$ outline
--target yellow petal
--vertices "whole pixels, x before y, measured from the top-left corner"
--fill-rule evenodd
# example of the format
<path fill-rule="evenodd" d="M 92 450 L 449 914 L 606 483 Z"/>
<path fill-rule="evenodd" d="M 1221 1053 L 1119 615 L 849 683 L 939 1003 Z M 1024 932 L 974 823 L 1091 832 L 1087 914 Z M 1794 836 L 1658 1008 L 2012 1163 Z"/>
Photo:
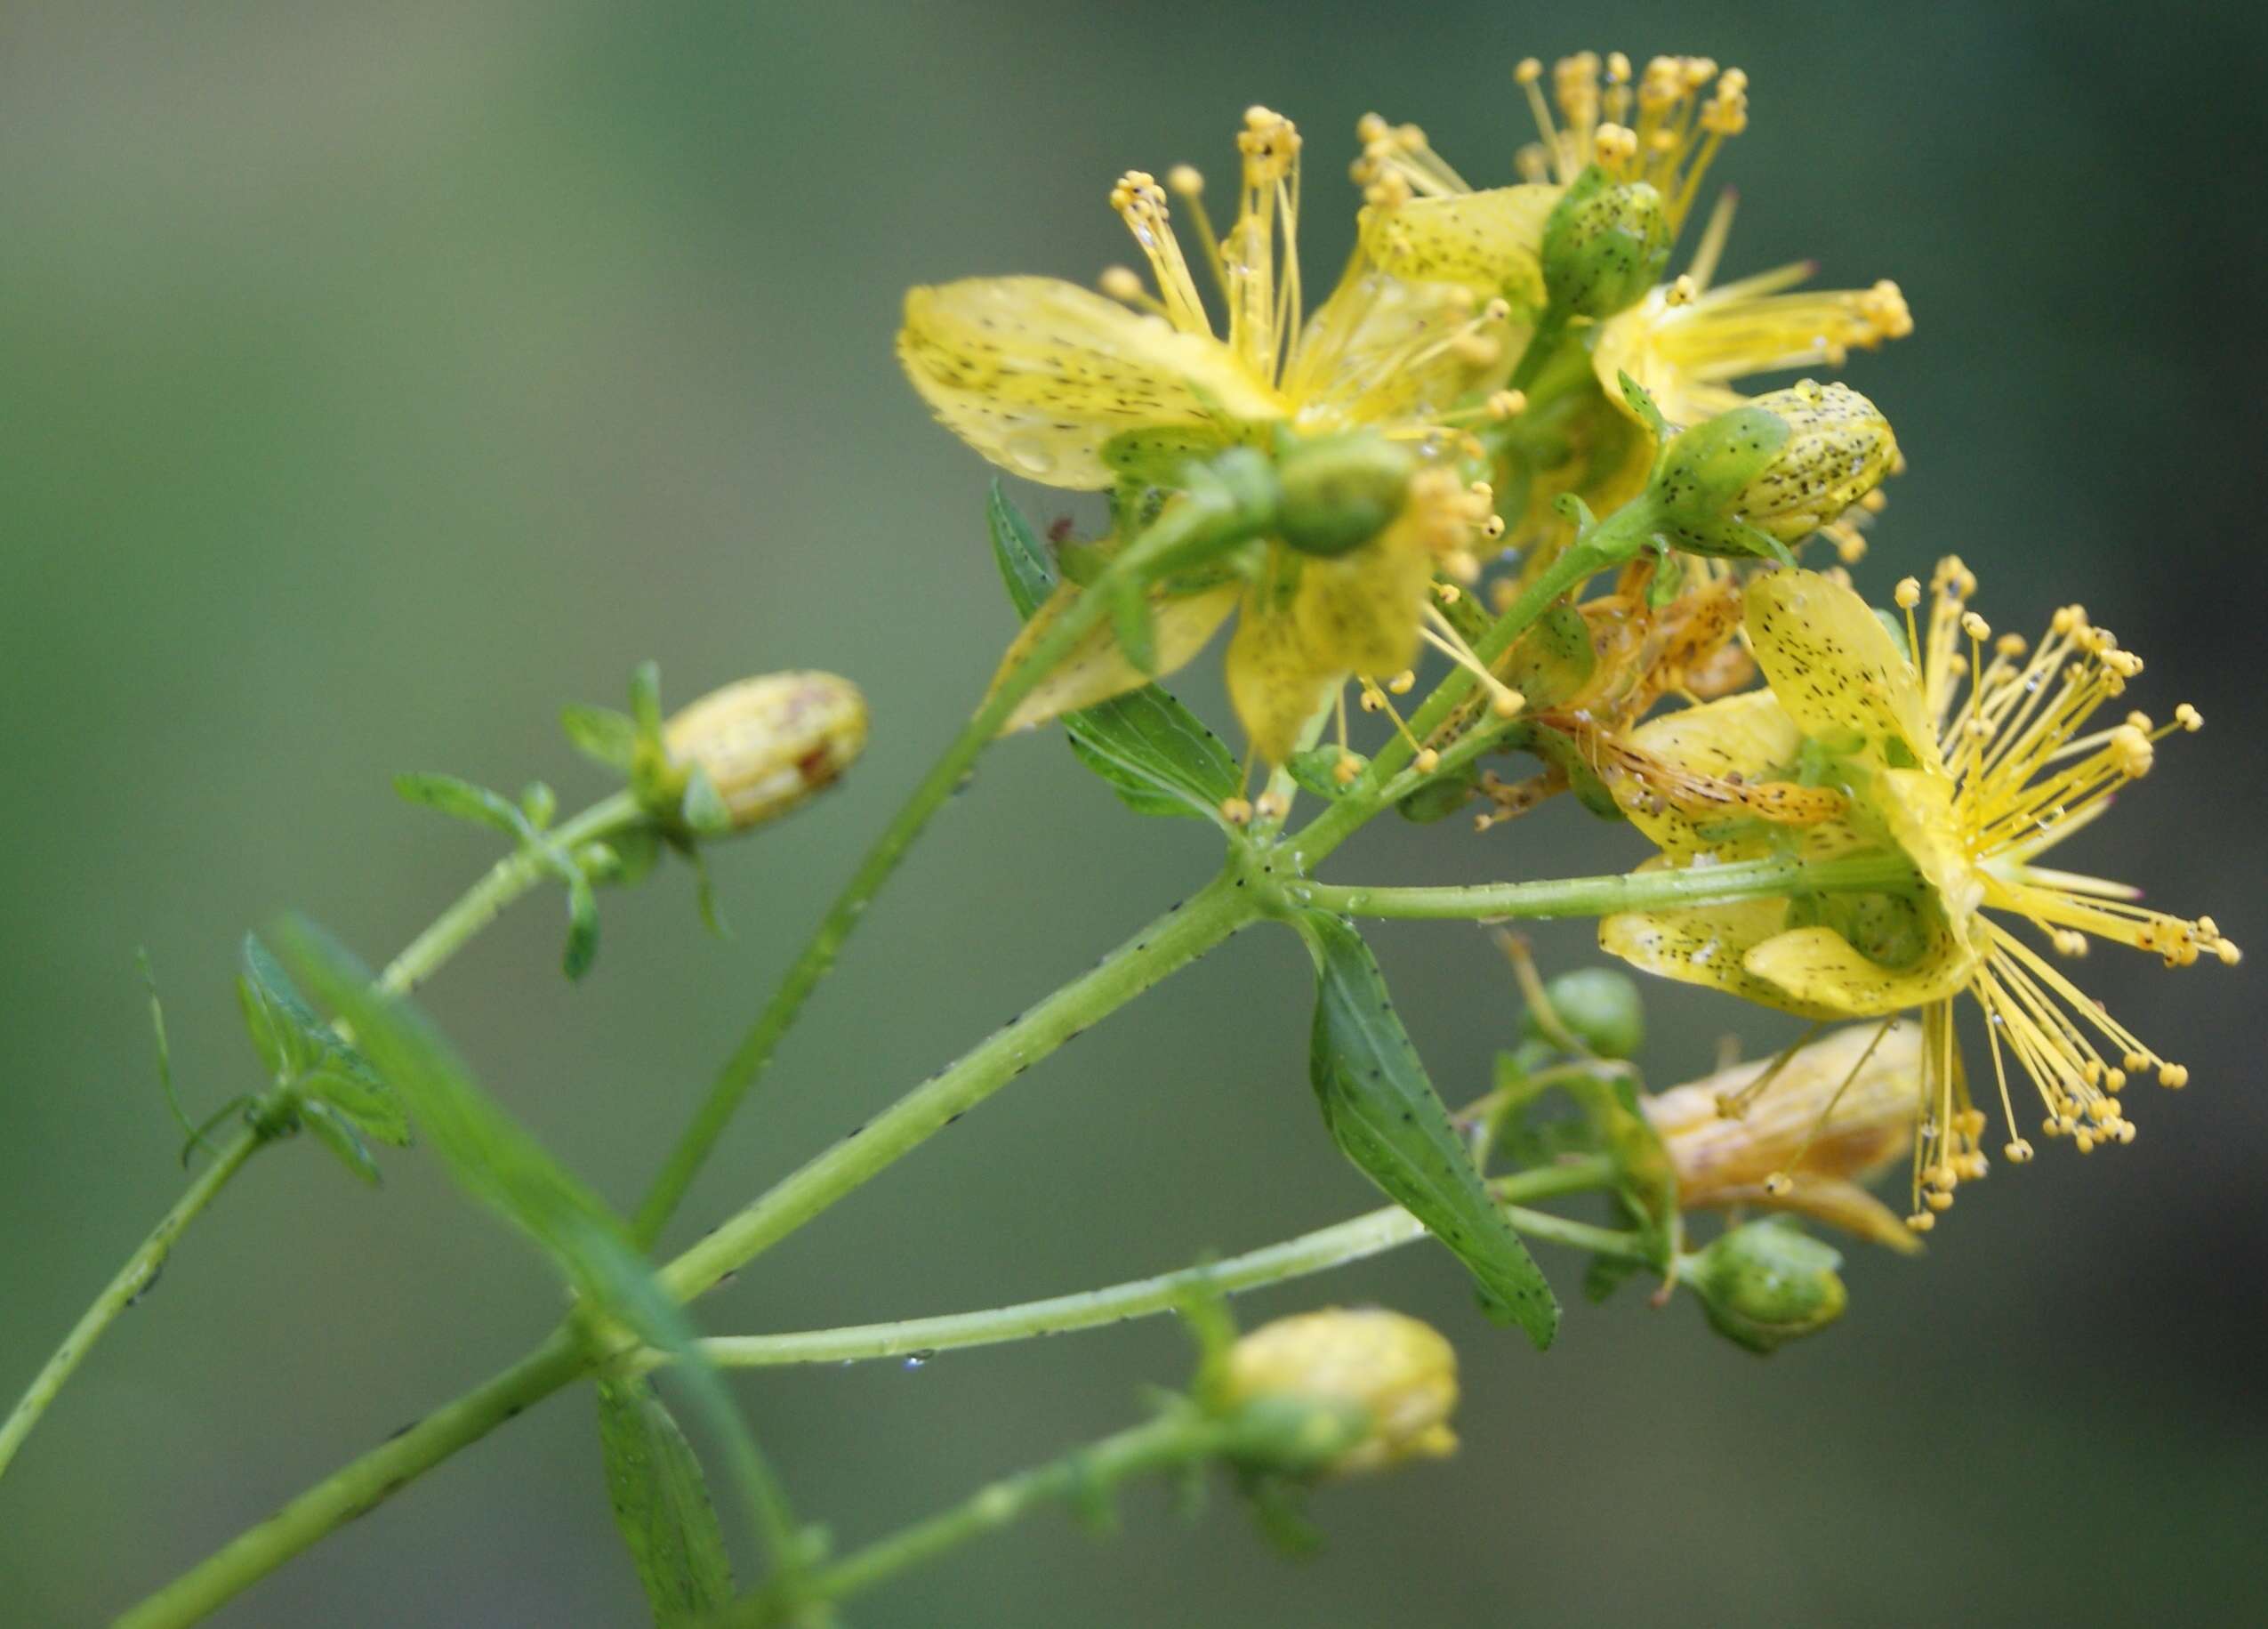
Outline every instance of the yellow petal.
<path fill-rule="evenodd" d="M 1540 307 L 1545 300 L 1540 255 L 1544 226 L 1563 190 L 1551 185 L 1526 184 L 1446 197 L 1413 198 L 1389 209 L 1369 212 L 1364 227 L 1364 245 L 1387 274 L 1411 281 L 1444 281 L 1461 284 L 1484 295 L 1502 294 L 1519 304 Z"/>
<path fill-rule="evenodd" d="M 1721 780 L 1735 775 L 1748 781 L 1782 778 L 1803 746 L 1802 731 L 1769 690 L 1751 690 L 1657 717 L 1631 731 L 1629 746 L 1680 769 Z M 1632 823 L 1665 851 L 1687 854 L 1717 846 L 1716 840 L 1702 836 L 1693 818 L 1668 804 L 1658 812 L 1646 804 L 1627 810 Z M 1721 824 L 1726 816 L 1719 814 L 1708 824 Z"/>
<path fill-rule="evenodd" d="M 1984 897 L 1983 882 L 1972 867 L 1953 809 L 1954 786 L 1949 776 L 1926 770 L 1901 769 L 1877 771 L 1874 802 L 1894 839 L 1939 896 L 1939 903 L 1960 936 L 1966 939 L 1968 924 Z"/>
<path fill-rule="evenodd" d="M 1781 570 L 1755 579 L 1746 587 L 1746 624 L 1755 655 L 1775 696 L 1807 735 L 1825 739 L 1857 735 L 1878 755 L 1886 738 L 1896 738 L 1926 768 L 1940 762 L 1919 681 L 1872 609 L 1854 592 L 1814 572 Z"/>
<path fill-rule="evenodd" d="M 1261 590 L 1249 595 L 1227 651 L 1226 675 L 1230 699 L 1249 738 L 1262 757 L 1274 765 L 1284 762 L 1297 748 L 1302 732 L 1346 678 L 1347 670 L 1321 667 L 1307 647 L 1289 603 L 1265 603 Z"/>
<path fill-rule="evenodd" d="M 1275 392 L 1246 373 L 1226 346 L 1206 336 L 1176 332 L 1162 318 L 1139 313 L 1078 286 L 1043 277 L 969 279 L 908 291 L 897 353 L 912 382 L 942 422 L 988 458 L 1013 472 L 1049 484 L 1076 488 L 1107 488 L 1116 478 L 1101 454 L 1104 443 L 1127 431 L 1193 424 L 1220 430 L 1283 416 Z"/>
<path fill-rule="evenodd" d="M 1745 953 L 1742 963 L 1748 973 L 1781 990 L 1789 999 L 1825 1015 L 1855 1017 L 1880 1016 L 1919 1007 L 1947 997 L 1965 988 L 1974 968 L 1974 955 L 1937 919 L 1932 918 L 1926 948 L 1909 966 L 1894 968 L 1871 961 L 1829 926 L 1816 925 L 1791 929 L 1765 940 Z"/>
<path fill-rule="evenodd" d="M 1922 1241 L 1901 1216 L 1865 1189 L 1843 1179 L 1798 1173 L 1792 1175 L 1786 1191 L 1771 1193 L 1760 1183 L 1751 1188 L 1726 1189 L 1712 1205 L 1747 1206 L 1798 1214 L 1903 1254 L 1918 1254 L 1923 1247 Z"/>
<path fill-rule="evenodd" d="M 1764 1005 L 1812 1018 L 1845 1016 L 1840 1009 L 1816 1006 L 1799 1000 L 1772 981 L 1749 972 L 1744 962 L 1750 949 L 1781 933 L 1789 907 L 1783 899 L 1761 899 L 1716 905 L 1615 914 L 1603 919 L 1598 934 L 1602 948 L 1645 971 L 1685 982 L 1710 987 Z M 1667 862 L 1658 859 L 1640 867 L 1641 871 L 1661 868 Z"/>
<path fill-rule="evenodd" d="M 1332 670 L 1378 675 L 1394 674 L 1414 665 L 1419 647 L 1420 617 L 1432 575 L 1432 556 L 1420 539 L 1399 520 L 1380 537 L 1340 557 L 1306 561 L 1292 602 L 1292 616 L 1311 665 Z"/>
<path fill-rule="evenodd" d="M 1473 315 L 1473 295 L 1463 286 L 1444 282 L 1410 282 L 1380 274 L 1358 257 L 1347 276 L 1307 325 L 1285 393 L 1298 403 L 1298 423 L 1315 433 L 1397 420 L 1431 421 L 1448 410 L 1491 370 L 1460 347 L 1435 344 Z M 1499 340 L 1499 363 L 1517 355 L 1531 331 L 1517 320 L 1486 332 Z"/>
<path fill-rule="evenodd" d="M 1130 692 L 1182 665 L 1197 653 L 1235 608 L 1240 589 L 1234 585 L 1173 599 L 1153 595 L 1153 622 L 1157 672 L 1146 674 L 1124 657 L 1108 620 L 1095 627 L 1016 709 L 1001 733 L 1027 729 L 1062 714 Z M 1036 610 L 1009 649 L 993 681 L 994 689 L 1076 600 L 1082 590 L 1066 583 Z"/>

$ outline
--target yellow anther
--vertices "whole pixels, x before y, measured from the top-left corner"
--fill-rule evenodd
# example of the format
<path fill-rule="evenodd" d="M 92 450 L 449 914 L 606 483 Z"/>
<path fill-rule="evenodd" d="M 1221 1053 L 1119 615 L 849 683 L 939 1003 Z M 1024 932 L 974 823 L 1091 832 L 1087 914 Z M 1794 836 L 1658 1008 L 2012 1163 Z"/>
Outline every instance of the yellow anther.
<path fill-rule="evenodd" d="M 1663 296 L 1666 304 L 1672 307 L 1680 307 L 1692 304 L 1700 292 L 1694 279 L 1690 274 L 1681 273 L 1668 288 Z"/>
<path fill-rule="evenodd" d="M 1910 576 L 1900 580 L 1894 590 L 1894 598 L 1896 604 L 1902 609 L 1911 609 L 1918 605 L 1922 597 L 1920 585 L 1918 580 Z"/>
<path fill-rule="evenodd" d="M 1499 718 L 1508 719 L 1517 716 L 1526 706 L 1525 697 L 1516 690 L 1507 689 L 1500 690 L 1495 695 L 1492 704 L 1492 711 Z"/>
<path fill-rule="evenodd" d="M 1516 83 L 1524 85 L 1534 83 L 1540 78 L 1543 69 L 1541 62 L 1534 57 L 1524 58 L 1516 66 L 1514 77 Z"/>
<path fill-rule="evenodd" d="M 1249 824 L 1254 816 L 1254 805 L 1248 800 L 1240 796 L 1234 796 L 1223 800 L 1218 807 L 1218 813 L 1229 825 L 1241 827 Z"/>
<path fill-rule="evenodd" d="M 2177 706 L 2174 714 L 2175 722 L 2185 731 L 2193 732 L 2202 728 L 2203 721 L 2201 715 L 2194 706 L 2185 702 Z"/>
<path fill-rule="evenodd" d="M 1934 1189 L 1924 1194 L 1924 1203 L 1934 1211 L 1941 1213 L 1950 1209 L 1954 1202 L 1954 1196 L 1951 1192 L 1941 1189 Z"/>
<path fill-rule="evenodd" d="M 1431 774 L 1439 767 L 1441 754 L 1435 749 L 1428 747 L 1421 750 L 1415 756 L 1413 766 L 1419 774 Z"/>
<path fill-rule="evenodd" d="M 1128 303 L 1139 303 L 1145 300 L 1147 292 L 1142 278 L 1130 268 L 1114 265 L 1105 269 L 1098 278 L 1098 285 L 1105 294 Z"/>
<path fill-rule="evenodd" d="M 1965 634 L 1971 639 L 1981 642 L 1990 636 L 1991 629 L 1984 618 L 1974 611 L 1963 613 L 1960 625 Z"/>
<path fill-rule="evenodd" d="M 1188 199 L 1201 197 L 1204 190 L 1204 180 L 1201 172 L 1194 166 L 1186 163 L 1174 165 L 1169 172 L 1166 180 L 1167 187 L 1175 194 Z"/>
<path fill-rule="evenodd" d="M 1333 763 L 1331 774 L 1334 783 L 1342 786 L 1351 784 L 1362 772 L 1362 761 L 1351 753 L 1343 752 Z"/>
<path fill-rule="evenodd" d="M 2003 1150 L 2004 1157 L 2013 1164 L 2023 1164 L 2030 1162 L 2035 1156 L 2035 1149 L 2028 1141 L 2019 1138 L 2006 1144 Z"/>
<path fill-rule="evenodd" d="M 1527 400 L 1524 391 L 1507 389 L 1495 391 L 1488 397 L 1485 405 L 1490 417 L 1500 421 L 1508 420 L 1518 415 L 1526 409 Z"/>
<path fill-rule="evenodd" d="M 1918 1212 L 1906 1218 L 1906 1225 L 1912 1231 L 1924 1233 L 1930 1231 L 1935 1226 L 1935 1217 L 1926 1212 Z"/>
<path fill-rule="evenodd" d="M 1256 818 L 1270 820 L 1282 819 L 1290 810 L 1290 799 L 1284 794 L 1272 790 L 1265 793 L 1254 802 L 1253 810 Z"/>
<path fill-rule="evenodd" d="M 2160 1066 L 2158 1074 L 2159 1082 L 2161 1086 L 2170 1089 L 2179 1089 L 2186 1085 L 2189 1079 L 2189 1072 L 2186 1067 L 2179 1064 L 2167 1063 Z"/>
<path fill-rule="evenodd" d="M 1397 696 L 1409 693 L 1415 687 L 1416 676 L 1414 670 L 1406 669 L 1388 679 L 1386 685 L 1387 691 Z"/>
<path fill-rule="evenodd" d="M 1792 1180 L 1783 1173 L 1775 1171 L 1765 1177 L 1762 1186 L 1766 1193 L 1773 1197 L 1783 1197 L 1793 1189 Z"/>

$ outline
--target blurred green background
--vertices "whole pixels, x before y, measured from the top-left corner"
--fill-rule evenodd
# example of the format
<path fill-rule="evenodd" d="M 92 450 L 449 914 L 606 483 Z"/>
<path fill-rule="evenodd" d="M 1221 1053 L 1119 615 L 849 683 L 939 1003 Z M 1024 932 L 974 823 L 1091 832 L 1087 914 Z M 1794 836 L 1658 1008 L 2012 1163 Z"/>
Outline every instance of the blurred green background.
<path fill-rule="evenodd" d="M 180 1186 L 132 958 L 153 954 L 187 1095 L 209 1107 L 253 1082 L 229 987 L 236 937 L 291 905 L 382 957 L 491 858 L 489 839 L 396 802 L 389 776 L 424 768 L 596 794 L 552 722 L 562 700 L 615 700 L 631 662 L 654 654 L 676 699 L 746 672 L 814 664 L 857 676 L 875 707 L 873 747 L 843 793 L 718 861 L 733 939 L 704 936 L 682 870 L 606 904 L 606 944 L 585 987 L 559 979 L 557 898 L 522 907 L 431 987 L 430 1006 L 551 1149 L 626 1206 L 843 872 L 976 696 L 1011 626 L 983 544 L 984 466 L 927 420 L 889 353 L 903 287 L 982 270 L 1086 276 L 1129 253 L 1102 193 L 1122 166 L 1228 169 L 1233 121 L 1254 100 L 1296 116 L 1310 142 L 1310 264 L 1335 265 L 1349 227 L 1337 179 L 1361 112 L 1420 119 L 1469 175 L 1503 180 L 1524 130 L 1510 63 L 1588 46 L 1706 52 L 1750 71 L 1755 121 L 1716 173 L 1745 194 L 1728 271 L 1815 256 L 1830 286 L 1899 278 L 1920 331 L 1848 372 L 1890 412 L 1910 459 L 1860 581 L 1875 593 L 1950 548 L 1979 569 L 1994 625 L 2028 630 L 2074 597 L 2151 659 L 2137 705 L 2208 716 L 2072 855 L 2259 938 L 2259 512 L 2262 13 L 2257 6 L 1757 4 L 1371 7 L 1236 4 L 710 6 L 408 0 L 390 5 L 9 6 L 0 16 L 0 398 L 9 474 L 1 551 L 0 1388 L 12 1394 Z M 1374 1298 L 1437 1320 L 1460 1345 L 1468 1394 L 1459 1458 L 1319 1499 L 1330 1547 L 1304 1564 L 1275 1560 L 1230 1507 L 1183 1531 L 1145 1489 L 1114 1543 L 1044 1519 L 861 1604 L 868 1625 L 2257 1620 L 2264 1469 L 2264 1140 L 2256 976 L 2098 952 L 2087 981 L 2195 1073 L 2185 1096 L 2140 1100 L 2137 1145 L 2085 1163 L 2064 1149 L 1968 1193 L 1924 1261 L 1858 1257 L 1844 1326 L 1765 1363 L 1712 1339 L 1691 1304 L 1576 1306 L 1548 1357 L 1480 1321 L 1446 1256 L 1416 1250 L 1247 1302 L 1248 1314 Z M 519 1352 L 559 1311 L 547 1268 L 412 1153 L 373 1195 L 305 1142 L 258 1159 L 89 1363 L 0 1488 L 0 1567 L 11 1623 L 84 1624 L 136 1599 L 332 1466 Z M 1286 935 L 1253 932 L 1114 1020 L 700 1306 L 712 1330 L 760 1331 L 957 1309 L 1077 1287 L 1267 1241 L 1373 1203 L 1320 1131 L 1304 1078 L 1306 962 Z M 1208 874 L 1206 831 L 1131 818 L 1051 739 L 1001 747 L 881 903 L 688 1206 L 680 1240 L 891 1098 Z M 223 1617 L 235 1625 L 618 1624 L 643 1609 L 606 1510 L 587 1397 L 557 1399 L 273 1577 Z M 1021 1348 L 736 1383 L 804 1508 L 854 1542 L 1133 1415 L 1137 1385 L 1183 1375 L 1184 1341 L 1163 1322 Z M 1514 1017 L 1504 969 L 1478 931 L 1452 924 L 1381 929 L 1380 955 L 1445 1093 L 1476 1090 Z M 1369 834 L 1336 875 L 1441 881 L 1621 867 L 1637 841 L 1563 809 L 1478 841 L 1456 826 Z M 1662 1084 L 1699 1070 L 1728 1028 L 1762 1047 L 1785 1028 L 1707 994 L 1657 988 L 1649 1070 Z M 1596 955 L 1572 923 L 1538 936 L 1556 967 Z M 1210 674 L 1182 689 L 1221 718 Z"/>

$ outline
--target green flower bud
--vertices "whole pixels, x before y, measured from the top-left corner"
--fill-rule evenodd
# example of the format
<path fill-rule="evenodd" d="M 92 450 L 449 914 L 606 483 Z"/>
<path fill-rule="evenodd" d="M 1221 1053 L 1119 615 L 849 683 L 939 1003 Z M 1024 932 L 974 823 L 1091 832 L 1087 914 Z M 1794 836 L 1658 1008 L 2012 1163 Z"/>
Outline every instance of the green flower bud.
<path fill-rule="evenodd" d="M 1661 279 L 1673 243 L 1665 202 L 1653 186 L 1643 181 L 1614 182 L 1594 165 L 1577 176 L 1546 222 L 1540 256 L 1550 309 L 1564 315 L 1604 319 L 1631 307 Z"/>
<path fill-rule="evenodd" d="M 1556 977 L 1546 985 L 1546 996 L 1562 1028 L 1599 1057 L 1619 1060 L 1635 1055 L 1644 1043 L 1645 1023 L 1642 998 L 1635 981 L 1616 969 L 1600 967 L 1581 969 Z M 1532 1011 L 1523 1015 L 1523 1035 L 1539 1040 L 1553 1040 L 1538 1013 Z"/>
<path fill-rule="evenodd" d="M 1817 1332 L 1839 1318 L 1846 1307 L 1846 1292 L 1836 1271 L 1842 1259 L 1835 1250 L 1781 1221 L 1764 1221 L 1733 1229 L 1718 1238 L 1700 1256 L 1690 1276 L 1711 1326 L 1728 1338 L 1753 1351 L 1767 1355 L 1787 1342 Z"/>
<path fill-rule="evenodd" d="M 1737 555 L 1759 552 L 1749 530 L 1782 544 L 1799 541 L 1863 497 L 1888 474 L 1899 457 L 1890 424 L 1870 400 L 1843 384 L 1805 380 L 1703 422 L 1678 435 L 1665 451 L 1651 488 L 1674 543 L 1693 552 Z"/>
<path fill-rule="evenodd" d="M 1455 1351 L 1439 1333 L 1417 1319 L 1384 1310 L 1329 1309 L 1274 1321 L 1241 1337 L 1229 1351 L 1222 1401 L 1267 1420 L 1280 1416 L 1285 1427 L 1273 1468 L 1335 1476 L 1383 1468 L 1411 1458 L 1444 1456 L 1454 1449 L 1456 1439 L 1447 1423 L 1459 1396 Z M 1350 1431 L 1346 1422 L 1359 1416 L 1360 1426 Z"/>
<path fill-rule="evenodd" d="M 1307 554 L 1325 557 L 1342 555 L 1376 537 L 1404 508 L 1416 464 L 1409 453 L 1374 433 L 1359 433 L 1291 443 L 1282 455 L 1277 471 L 1281 491 L 1279 534 L 1288 545 Z"/>
<path fill-rule="evenodd" d="M 669 719 L 661 736 L 682 795 L 683 782 L 699 770 L 723 805 L 725 831 L 738 832 L 785 813 L 830 785 L 861 754 L 868 734 L 868 711 L 862 694 L 850 681 L 828 673 L 803 671 L 776 673 L 744 680 L 699 698 Z"/>

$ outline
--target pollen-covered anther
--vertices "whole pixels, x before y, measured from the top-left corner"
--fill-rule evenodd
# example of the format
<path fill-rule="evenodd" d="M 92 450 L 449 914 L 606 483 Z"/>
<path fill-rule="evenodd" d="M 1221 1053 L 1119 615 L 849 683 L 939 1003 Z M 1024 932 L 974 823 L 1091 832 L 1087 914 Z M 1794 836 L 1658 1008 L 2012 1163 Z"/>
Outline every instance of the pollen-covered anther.
<path fill-rule="evenodd" d="M 1254 806 L 1251 801 L 1240 796 L 1232 796 L 1222 801 L 1218 807 L 1219 816 L 1229 825 L 1241 827 L 1249 824 L 1254 817 Z"/>
<path fill-rule="evenodd" d="M 1413 761 L 1413 767 L 1419 774 L 1430 774 L 1439 768 L 1440 754 L 1435 749 L 1428 747 L 1420 750 Z"/>
<path fill-rule="evenodd" d="M 1910 576 L 1900 580 L 1896 585 L 1894 591 L 1894 602 L 1902 609 L 1911 609 L 1918 605 L 1922 597 L 1920 585 L 1915 577 Z"/>
<path fill-rule="evenodd" d="M 1527 408 L 1527 398 L 1524 391 L 1506 389 L 1494 391 L 1487 398 L 1485 405 L 1488 415 L 1492 420 L 1506 421 L 1517 416 Z"/>
<path fill-rule="evenodd" d="M 1349 786 L 1362 772 L 1362 761 L 1352 753 L 1342 751 L 1332 765 L 1331 774 L 1334 783 L 1341 786 Z"/>
<path fill-rule="evenodd" d="M 1129 304 L 1143 304 L 1148 298 L 1147 290 L 1141 278 L 1130 268 L 1115 265 L 1105 269 L 1098 278 L 1098 286 L 1105 294 Z"/>
<path fill-rule="evenodd" d="M 1672 308 L 1691 305 L 1698 295 L 1699 288 L 1690 273 L 1681 273 L 1669 286 L 1663 294 L 1664 302 Z"/>
<path fill-rule="evenodd" d="M 2002 1149 L 2004 1157 L 2013 1164 L 2028 1164 L 2035 1156 L 2036 1151 L 2032 1144 L 2022 1138 L 2015 1138 L 2006 1144 Z"/>
<path fill-rule="evenodd" d="M 1406 669 L 1388 678 L 1385 689 L 1391 694 L 1398 696 L 1409 693 L 1415 687 L 1416 676 L 1414 670 Z"/>
<path fill-rule="evenodd" d="M 1272 790 L 1264 793 L 1253 802 L 1254 818 L 1267 820 L 1280 820 L 1290 811 L 1290 799 L 1284 794 Z"/>
<path fill-rule="evenodd" d="M 1926 1233 L 1933 1230 L 1935 1224 L 1935 1216 L 1925 1211 L 1909 1215 L 1905 1220 L 1906 1227 L 1918 1233 Z"/>
<path fill-rule="evenodd" d="M 1193 165 L 1185 163 L 1174 165 L 1168 172 L 1166 185 L 1172 193 L 1186 199 L 1194 199 L 1201 197 L 1204 190 L 1204 179 L 1201 172 Z"/>
<path fill-rule="evenodd" d="M 2119 772 L 2128 779 L 2138 779 L 2149 774 L 2154 762 L 2154 748 L 2149 734 L 2129 723 L 2115 728 L 2111 734 L 2110 746 L 2115 765 Z"/>
<path fill-rule="evenodd" d="M 2201 729 L 2204 722 L 2199 710 L 2185 701 L 2176 708 L 2174 717 L 2176 722 L 2183 730 L 2192 733 Z"/>

